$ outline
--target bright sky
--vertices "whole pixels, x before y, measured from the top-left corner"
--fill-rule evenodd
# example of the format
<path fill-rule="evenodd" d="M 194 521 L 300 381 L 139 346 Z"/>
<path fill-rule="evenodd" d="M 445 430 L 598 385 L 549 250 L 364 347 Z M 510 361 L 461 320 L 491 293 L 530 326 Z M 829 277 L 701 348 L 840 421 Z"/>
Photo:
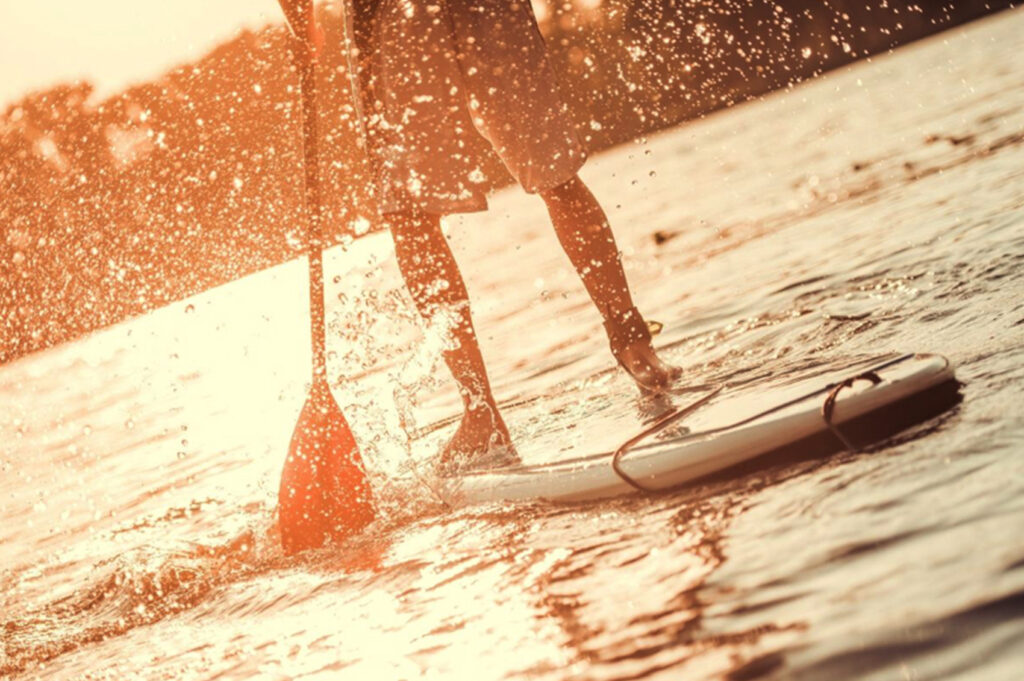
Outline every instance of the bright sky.
<path fill-rule="evenodd" d="M 102 94 L 113 93 L 129 83 L 148 80 L 176 64 L 195 58 L 245 26 L 254 28 L 284 19 L 275 0 L 0 0 L 0 109 L 24 93 L 68 80 L 86 79 L 95 84 Z"/>

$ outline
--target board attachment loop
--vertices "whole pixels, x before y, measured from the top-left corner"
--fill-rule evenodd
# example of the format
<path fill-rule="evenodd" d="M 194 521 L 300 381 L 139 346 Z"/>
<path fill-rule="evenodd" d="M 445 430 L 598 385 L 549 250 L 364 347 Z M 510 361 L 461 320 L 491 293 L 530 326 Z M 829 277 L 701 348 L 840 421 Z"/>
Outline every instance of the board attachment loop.
<path fill-rule="evenodd" d="M 720 393 L 726 386 L 722 385 L 715 388 L 705 396 L 685 406 L 672 411 L 638 434 L 625 442 L 616 450 L 610 462 L 616 475 L 631 487 L 641 492 L 652 493 L 660 490 L 647 488 L 623 470 L 621 460 L 624 455 L 644 440 L 704 406 Z M 836 402 L 840 393 L 858 381 L 865 380 L 877 385 L 884 381 L 877 372 L 915 356 L 911 354 L 902 356 L 874 368 L 849 377 L 825 387 L 828 391 L 822 404 L 821 413 L 825 425 L 836 437 L 845 449 L 851 452 L 856 452 L 860 449 L 846 436 L 832 420 Z M 816 395 L 820 395 L 820 391 L 815 393 L 811 393 L 755 414 L 732 426 L 743 425 L 781 411 Z M 725 429 L 717 429 L 704 432 L 705 436 Z"/>
<path fill-rule="evenodd" d="M 877 385 L 884 380 L 874 371 L 869 370 L 846 379 L 836 384 L 828 393 L 822 405 L 821 414 L 827 427 L 850 453 L 854 453 L 860 450 L 838 427 L 832 420 L 836 401 L 841 391 L 852 386 L 856 382 L 862 380 L 869 381 L 873 385 Z"/>
<path fill-rule="evenodd" d="M 614 471 L 621 479 L 636 490 L 647 493 L 652 493 L 658 490 L 646 488 L 622 469 L 621 464 L 621 459 L 627 451 L 652 435 L 696 411 L 708 403 L 722 391 L 725 386 L 717 386 L 704 396 L 689 404 L 671 411 L 660 418 L 653 424 L 625 442 L 612 455 L 611 464 Z"/>

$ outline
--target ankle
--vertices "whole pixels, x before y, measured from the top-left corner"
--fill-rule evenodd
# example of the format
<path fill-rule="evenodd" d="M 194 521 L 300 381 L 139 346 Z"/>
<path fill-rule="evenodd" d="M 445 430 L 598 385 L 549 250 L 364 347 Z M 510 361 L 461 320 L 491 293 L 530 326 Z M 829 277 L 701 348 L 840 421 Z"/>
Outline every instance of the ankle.
<path fill-rule="evenodd" d="M 626 349 L 640 343 L 650 345 L 652 341 L 652 336 L 647 324 L 635 306 L 614 313 L 608 312 L 605 318 L 604 325 L 612 351 L 617 354 Z"/>

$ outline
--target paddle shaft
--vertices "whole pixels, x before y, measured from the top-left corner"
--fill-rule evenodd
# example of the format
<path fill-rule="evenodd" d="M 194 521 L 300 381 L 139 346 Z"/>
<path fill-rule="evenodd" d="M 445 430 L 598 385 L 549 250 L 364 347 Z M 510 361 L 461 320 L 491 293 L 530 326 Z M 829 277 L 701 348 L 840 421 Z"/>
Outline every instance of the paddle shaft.
<path fill-rule="evenodd" d="M 298 45 L 293 50 L 293 57 L 299 73 L 302 110 L 304 169 L 304 197 L 308 228 L 307 241 L 309 264 L 309 293 L 313 366 L 313 384 L 326 380 L 325 335 L 325 311 L 322 249 L 323 245 L 322 224 L 323 214 L 319 168 L 318 111 L 316 84 L 316 60 L 306 49 L 304 45 Z"/>
<path fill-rule="evenodd" d="M 308 228 L 309 285 L 313 384 L 294 429 L 282 473 L 278 496 L 282 546 L 287 554 L 322 546 L 329 539 L 340 540 L 360 531 L 374 520 L 375 514 L 370 487 L 353 434 L 330 390 L 326 374 L 324 277 L 323 272 L 323 212 L 319 166 L 318 106 L 316 94 L 316 54 L 311 48 L 316 44 L 314 36 L 310 41 L 297 40 L 292 43 L 292 55 L 300 80 L 304 189 L 304 207 Z M 311 23 L 311 2 L 281 2 L 300 35 L 315 36 L 315 27 Z"/>

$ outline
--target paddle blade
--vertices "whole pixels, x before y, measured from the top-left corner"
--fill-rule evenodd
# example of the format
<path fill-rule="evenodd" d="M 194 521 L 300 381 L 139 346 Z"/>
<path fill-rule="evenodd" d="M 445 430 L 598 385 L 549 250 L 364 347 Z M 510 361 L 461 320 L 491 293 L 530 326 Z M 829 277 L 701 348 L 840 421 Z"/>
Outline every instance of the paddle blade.
<path fill-rule="evenodd" d="M 319 389 L 315 387 L 303 408 L 293 434 L 283 471 L 279 491 L 279 511 L 282 542 L 285 552 L 289 554 L 323 545 L 329 538 L 340 539 L 358 532 L 373 520 L 374 512 L 370 488 L 355 441 L 347 423 L 329 390 L 325 386 Z"/>

